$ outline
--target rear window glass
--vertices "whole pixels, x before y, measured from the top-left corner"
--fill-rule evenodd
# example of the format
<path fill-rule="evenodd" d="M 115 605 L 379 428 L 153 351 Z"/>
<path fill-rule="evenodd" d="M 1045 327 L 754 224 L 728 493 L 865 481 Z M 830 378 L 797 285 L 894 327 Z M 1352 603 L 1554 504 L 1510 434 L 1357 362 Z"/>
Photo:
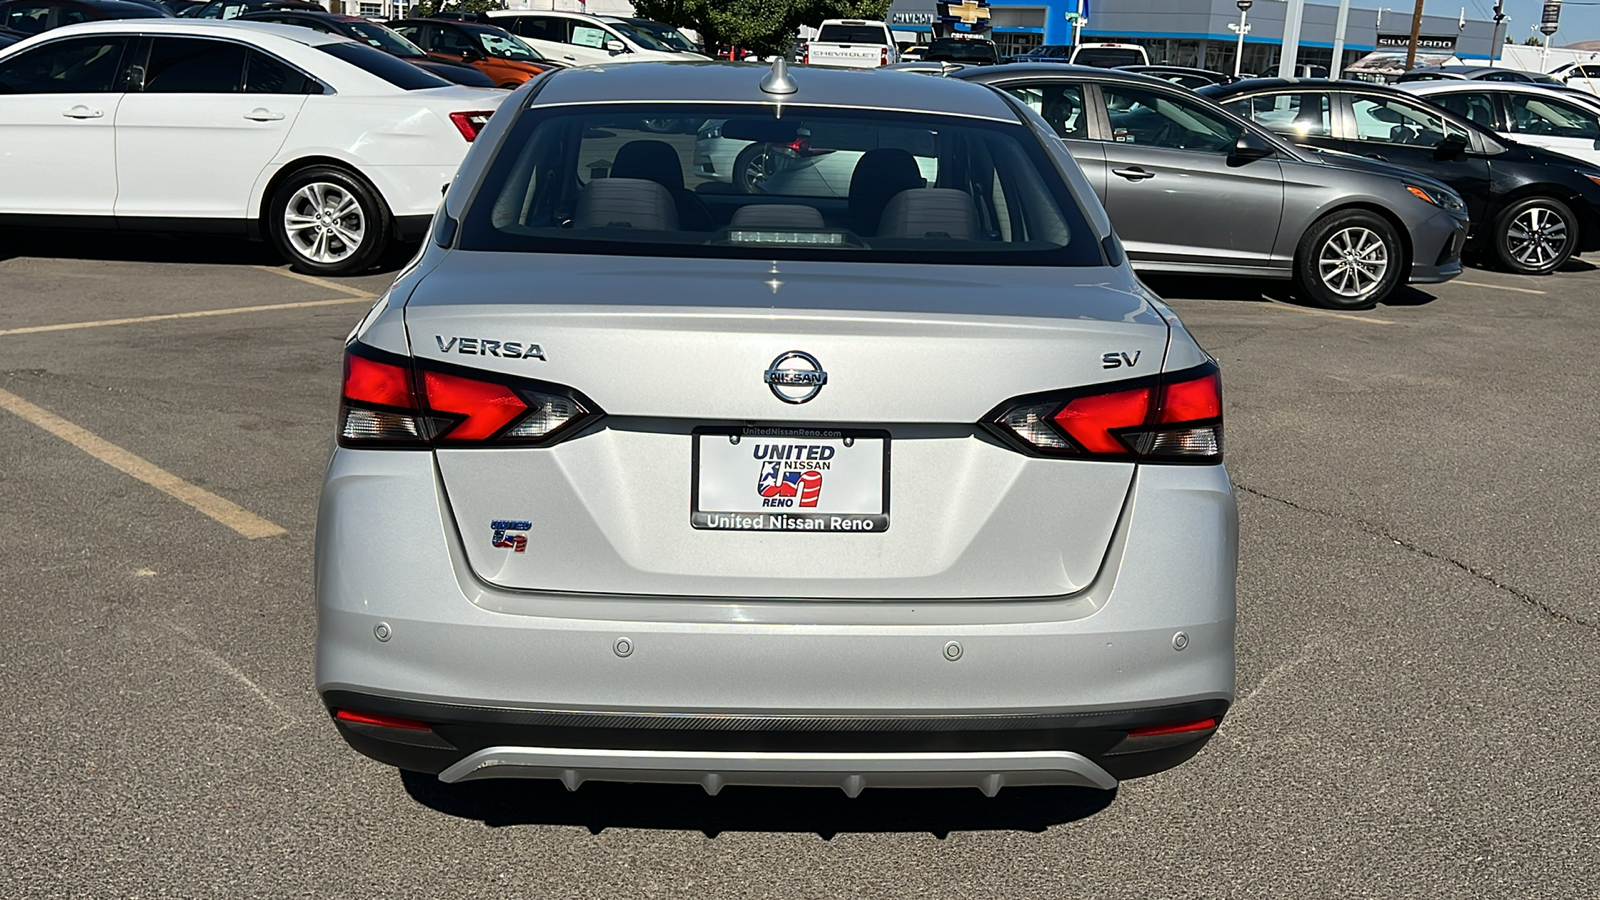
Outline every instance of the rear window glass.
<path fill-rule="evenodd" d="M 721 258 L 806 259 L 993 265 L 1102 265 L 1099 249 L 1080 209 L 1042 145 L 1022 126 L 919 114 L 816 109 L 785 104 L 780 119 L 765 106 L 630 106 L 524 114 L 503 144 L 463 222 L 461 245 L 465 249 Z"/>
<path fill-rule="evenodd" d="M 1146 60 L 1141 52 L 1129 49 L 1085 48 L 1072 59 L 1075 64 L 1103 68 L 1112 68 L 1127 65 L 1144 64 Z"/>
<path fill-rule="evenodd" d="M 403 60 L 364 44 L 341 42 L 319 45 L 318 49 L 364 70 L 403 90 L 416 90 L 450 86 L 449 82 Z"/>
<path fill-rule="evenodd" d="M 882 26 L 834 25 L 823 25 L 816 39 L 817 42 L 826 43 L 857 44 L 871 44 L 884 45 L 888 43 L 886 30 Z"/>

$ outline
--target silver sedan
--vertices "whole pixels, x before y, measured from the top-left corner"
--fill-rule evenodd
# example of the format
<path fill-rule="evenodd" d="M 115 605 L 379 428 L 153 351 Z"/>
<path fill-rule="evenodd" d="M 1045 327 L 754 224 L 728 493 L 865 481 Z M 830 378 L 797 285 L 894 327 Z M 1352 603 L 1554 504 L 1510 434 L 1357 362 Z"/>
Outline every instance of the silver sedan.
<path fill-rule="evenodd" d="M 371 758 L 453 782 L 506 777 L 695 783 L 714 793 L 725 784 L 935 787 L 1074 785 L 1105 789 L 1188 760 L 1215 734 L 1234 697 L 1236 505 L 1222 457 L 1223 411 L 1219 368 L 1130 269 L 1092 188 L 1059 142 L 1010 96 L 960 81 L 706 63 L 564 69 L 513 95 L 474 143 L 422 253 L 354 331 L 345 349 L 343 398 L 317 526 L 317 688 L 343 738 Z M 682 141 L 649 129 L 659 117 L 720 122 L 727 138 L 783 147 L 829 134 L 861 151 L 845 191 L 744 194 L 687 191 Z"/>

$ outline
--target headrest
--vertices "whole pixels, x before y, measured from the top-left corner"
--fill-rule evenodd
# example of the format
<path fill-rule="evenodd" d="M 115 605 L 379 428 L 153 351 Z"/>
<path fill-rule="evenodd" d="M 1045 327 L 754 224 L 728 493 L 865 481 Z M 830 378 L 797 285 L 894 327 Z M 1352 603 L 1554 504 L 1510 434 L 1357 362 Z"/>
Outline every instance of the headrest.
<path fill-rule="evenodd" d="M 884 203 L 891 197 L 904 190 L 923 187 L 925 183 L 915 159 L 907 150 L 894 148 L 880 148 L 865 152 L 857 162 L 850 182 L 848 203 L 853 227 L 857 233 L 868 236 L 876 234 Z"/>
<path fill-rule="evenodd" d="M 657 140 L 636 140 L 623 145 L 617 152 L 610 170 L 610 177 L 644 179 L 653 181 L 672 191 L 684 190 L 683 172 L 680 158 L 676 150 L 668 143 Z"/>
<path fill-rule="evenodd" d="M 971 241 L 981 239 L 976 206 L 969 194 L 962 190 L 942 188 L 922 188 L 903 191 L 891 198 L 885 207 L 878 229 L 878 236 L 885 238 L 927 238 Z"/>
<path fill-rule="evenodd" d="M 730 227 L 739 228 L 785 228 L 818 229 L 826 227 L 821 213 L 813 207 L 799 204 L 758 204 L 741 207 L 732 216 Z"/>
<path fill-rule="evenodd" d="M 591 181 L 579 194 L 573 219 L 573 228 L 632 228 L 637 230 L 676 231 L 680 226 L 674 198 L 666 189 L 654 181 L 630 178 L 604 178 Z"/>

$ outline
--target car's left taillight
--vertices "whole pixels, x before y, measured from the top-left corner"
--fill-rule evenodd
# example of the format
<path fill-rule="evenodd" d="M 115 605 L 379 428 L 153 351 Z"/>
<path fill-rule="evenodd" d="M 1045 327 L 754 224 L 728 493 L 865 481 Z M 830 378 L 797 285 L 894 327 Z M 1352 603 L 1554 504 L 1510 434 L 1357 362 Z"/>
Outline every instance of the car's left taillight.
<path fill-rule="evenodd" d="M 473 142 L 485 126 L 494 112 L 492 111 L 483 111 L 454 112 L 449 114 L 450 119 L 466 141 Z"/>
<path fill-rule="evenodd" d="M 445 447 L 536 445 L 552 443 L 601 416 L 598 407 L 574 390 L 561 386 L 417 360 L 353 343 L 346 348 L 338 443 L 342 446 L 356 448 L 418 449 Z"/>

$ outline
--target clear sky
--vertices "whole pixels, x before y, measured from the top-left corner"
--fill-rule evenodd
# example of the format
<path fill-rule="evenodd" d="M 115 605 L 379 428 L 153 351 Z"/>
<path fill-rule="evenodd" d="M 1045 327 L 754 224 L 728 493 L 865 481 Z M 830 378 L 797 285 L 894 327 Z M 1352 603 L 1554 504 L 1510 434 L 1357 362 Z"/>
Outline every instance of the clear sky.
<path fill-rule="evenodd" d="M 1585 2 L 1567 0 L 1563 5 L 1560 30 L 1555 36 L 1553 47 L 1580 41 L 1600 39 L 1600 0 Z M 1539 32 L 1529 29 L 1539 24 L 1544 0 L 1505 0 L 1505 13 L 1509 17 L 1507 34 L 1518 43 Z M 1427 15 L 1458 16 L 1464 7 L 1468 18 L 1492 19 L 1494 0 L 1426 0 L 1424 10 Z M 1408 17 L 1414 8 L 1414 0 L 1352 0 L 1352 8 L 1363 7 L 1370 9 L 1387 8 L 1404 17 Z M 1323 3 L 1336 4 L 1339 0 L 1317 0 Z"/>

